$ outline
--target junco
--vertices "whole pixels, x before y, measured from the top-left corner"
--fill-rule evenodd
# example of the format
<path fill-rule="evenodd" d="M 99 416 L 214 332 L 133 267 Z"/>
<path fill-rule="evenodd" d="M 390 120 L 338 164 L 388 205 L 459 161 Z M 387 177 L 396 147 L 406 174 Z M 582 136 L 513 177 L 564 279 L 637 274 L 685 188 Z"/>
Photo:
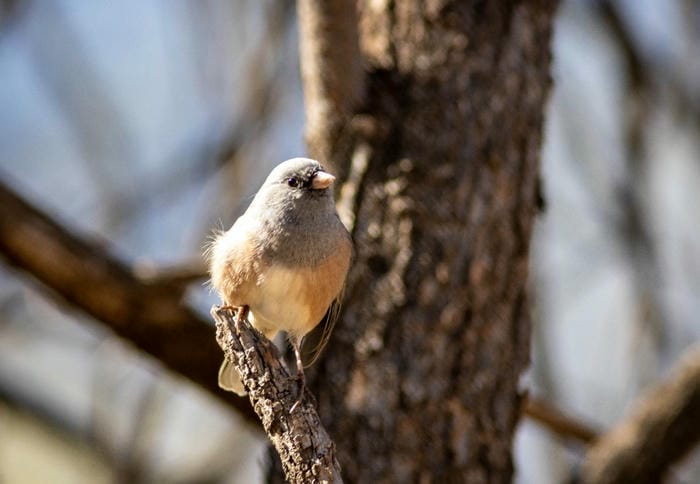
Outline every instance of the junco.
<path fill-rule="evenodd" d="M 304 378 L 299 346 L 304 336 L 317 326 L 331 306 L 338 303 L 350 264 L 352 247 L 350 235 L 338 217 L 331 188 L 335 177 L 325 171 L 317 161 L 305 158 L 294 158 L 281 163 L 271 172 L 246 211 L 228 231 L 216 236 L 209 250 L 209 271 L 213 288 L 218 292 L 226 306 L 248 308 L 250 323 L 270 340 L 280 331 L 285 331 L 294 349 L 298 373 L 303 390 Z M 246 394 L 237 371 L 224 360 L 219 372 L 219 386 L 240 395 Z"/>

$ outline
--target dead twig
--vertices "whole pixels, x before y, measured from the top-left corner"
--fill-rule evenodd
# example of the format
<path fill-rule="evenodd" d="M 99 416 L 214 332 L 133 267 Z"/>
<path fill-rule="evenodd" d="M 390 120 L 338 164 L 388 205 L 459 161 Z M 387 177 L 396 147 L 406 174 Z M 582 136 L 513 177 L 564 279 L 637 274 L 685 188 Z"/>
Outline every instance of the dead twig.
<path fill-rule="evenodd" d="M 253 407 L 262 422 L 264 429 L 280 456 L 286 479 L 293 483 L 342 483 L 339 464 L 335 456 L 335 446 L 322 425 L 309 390 L 299 397 L 299 382 L 288 373 L 275 346 L 251 326 L 245 317 L 234 320 L 233 311 L 215 306 L 210 311 L 216 323 L 216 337 L 228 360 L 239 372 Z"/>
<path fill-rule="evenodd" d="M 560 410 L 552 405 L 536 397 L 528 396 L 524 403 L 523 414 L 532 420 L 544 426 L 554 433 L 564 438 L 574 440 L 584 444 L 591 444 L 597 437 L 597 432 L 588 425 L 564 413 Z"/>

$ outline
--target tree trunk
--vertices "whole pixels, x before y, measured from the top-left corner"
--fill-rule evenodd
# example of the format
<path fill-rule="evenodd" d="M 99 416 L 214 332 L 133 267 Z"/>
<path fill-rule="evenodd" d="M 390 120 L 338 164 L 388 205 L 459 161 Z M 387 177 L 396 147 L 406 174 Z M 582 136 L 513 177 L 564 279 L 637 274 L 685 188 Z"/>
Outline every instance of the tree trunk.
<path fill-rule="evenodd" d="M 503 1 L 422 2 L 407 0 L 400 2 L 359 2 L 359 36 L 365 74 L 365 102 L 334 141 L 330 163 L 340 172 L 344 182 L 339 205 L 352 230 L 356 252 L 346 291 L 343 312 L 323 359 L 309 371 L 323 421 L 335 442 L 346 482 L 510 482 L 513 473 L 511 446 L 520 408 L 519 378 L 529 361 L 530 337 L 527 290 L 529 240 L 538 203 L 538 166 L 544 111 L 549 87 L 550 47 L 554 1 Z"/>

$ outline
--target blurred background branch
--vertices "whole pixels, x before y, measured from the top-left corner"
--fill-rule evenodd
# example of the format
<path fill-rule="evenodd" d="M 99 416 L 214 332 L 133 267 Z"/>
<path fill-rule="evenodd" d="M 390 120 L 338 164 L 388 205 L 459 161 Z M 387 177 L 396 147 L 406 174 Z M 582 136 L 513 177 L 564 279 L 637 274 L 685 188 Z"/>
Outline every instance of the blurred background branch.
<path fill-rule="evenodd" d="M 588 452 L 585 463 L 584 482 L 598 484 L 620 484 L 632 482 L 643 484 L 663 482 L 668 476 L 669 468 L 688 454 L 690 450 L 696 447 L 700 438 L 700 345 L 696 345 L 687 352 L 668 379 L 655 386 L 638 400 L 629 414 L 611 430 L 605 433 Z"/>
<path fill-rule="evenodd" d="M 528 394 L 524 403 L 523 414 L 528 417 L 539 423 L 558 436 L 564 439 L 574 441 L 578 443 L 586 445 L 590 444 L 596 440 L 598 435 L 596 430 L 593 429 L 587 424 L 566 414 L 546 401 Z"/>
<path fill-rule="evenodd" d="M 364 94 L 364 71 L 359 46 L 357 2 L 352 0 L 298 0 L 301 75 L 303 80 L 306 118 L 305 136 L 310 154 L 315 158 L 329 162 L 333 159 L 334 143 L 338 142 L 340 131 L 359 107 Z M 331 167 L 336 174 L 340 167 Z"/>
<path fill-rule="evenodd" d="M 98 248 L 76 237 L 47 216 L 25 202 L 7 186 L 0 182 L 0 246 L 4 259 L 11 264 L 26 271 L 41 282 L 54 294 L 106 324 L 118 335 L 159 360 L 173 370 L 192 380 L 233 406 L 247 418 L 255 418 L 246 400 L 234 398 L 219 389 L 216 380 L 221 357 L 213 337 L 213 328 L 183 301 L 184 286 L 169 281 L 144 280 L 137 277 L 124 265 L 106 254 L 103 248 Z"/>

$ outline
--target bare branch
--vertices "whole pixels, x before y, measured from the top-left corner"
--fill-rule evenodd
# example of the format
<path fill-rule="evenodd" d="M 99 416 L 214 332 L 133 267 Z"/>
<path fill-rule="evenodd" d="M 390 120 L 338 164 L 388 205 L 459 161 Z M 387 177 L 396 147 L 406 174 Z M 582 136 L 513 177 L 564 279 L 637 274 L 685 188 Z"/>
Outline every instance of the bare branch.
<path fill-rule="evenodd" d="M 301 483 L 342 482 L 339 465 L 335 456 L 335 446 L 322 425 L 307 389 L 298 401 L 299 382 L 290 376 L 281 361 L 276 347 L 253 328 L 244 317 L 235 322 L 232 311 L 215 307 L 210 311 L 216 322 L 218 343 L 224 351 L 227 359 L 240 373 L 252 405 L 262 422 L 265 430 L 280 456 L 286 478 L 291 483 Z"/>
<path fill-rule="evenodd" d="M 700 344 L 691 349 L 668 379 L 655 387 L 635 405 L 630 414 L 619 424 L 599 440 L 588 453 L 584 467 L 584 482 L 597 484 L 610 483 L 652 483 L 663 482 L 663 478 L 671 466 L 689 452 L 700 439 Z"/>
<path fill-rule="evenodd" d="M 585 444 L 591 444 L 597 437 L 597 432 L 588 425 L 573 418 L 552 405 L 540 399 L 530 396 L 529 395 L 525 402 L 523 410 L 524 415 L 546 427 L 551 431 L 562 437 L 575 440 Z"/>
<path fill-rule="evenodd" d="M 134 275 L 127 266 L 106 254 L 105 250 L 76 236 L 46 215 L 25 201 L 4 183 L 0 182 L 0 253 L 11 264 L 31 274 L 60 298 L 106 324 L 117 334 L 158 359 L 168 367 L 195 382 L 237 409 L 247 420 L 257 420 L 245 399 L 231 398 L 230 394 L 218 388 L 217 377 L 221 354 L 213 337 L 213 328 L 182 301 L 182 290 L 178 290 L 170 284 L 149 283 Z"/>
<path fill-rule="evenodd" d="M 339 131 L 347 121 L 363 95 L 363 77 L 358 38 L 356 0 L 297 0 L 300 31 L 300 44 L 301 66 L 305 97 L 306 127 L 306 139 L 311 155 L 323 161 L 331 160 L 332 146 Z"/>
<path fill-rule="evenodd" d="M 202 259 L 197 259 L 184 262 L 176 265 L 163 267 L 155 265 L 151 263 L 141 263 L 134 265 L 132 270 L 135 276 L 141 280 L 144 284 L 151 285 L 156 285 L 169 286 L 181 292 L 191 283 L 204 280 L 208 278 L 206 267 Z"/>

